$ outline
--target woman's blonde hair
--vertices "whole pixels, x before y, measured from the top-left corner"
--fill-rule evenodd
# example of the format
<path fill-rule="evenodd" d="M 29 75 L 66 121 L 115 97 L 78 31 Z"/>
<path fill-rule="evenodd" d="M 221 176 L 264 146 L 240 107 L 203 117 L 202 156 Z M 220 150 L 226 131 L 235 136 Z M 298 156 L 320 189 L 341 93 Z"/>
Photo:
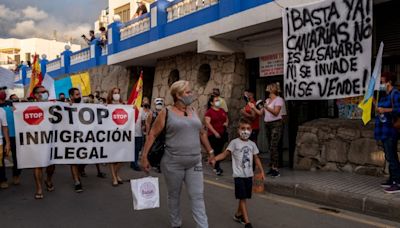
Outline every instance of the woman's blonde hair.
<path fill-rule="evenodd" d="M 172 96 L 174 101 L 176 101 L 178 95 L 182 95 L 187 87 L 189 86 L 189 82 L 185 80 L 180 80 L 175 82 L 171 85 L 170 92 L 171 96 Z"/>
<path fill-rule="evenodd" d="M 266 91 L 270 92 L 271 93 L 275 93 L 273 94 L 278 95 L 280 92 L 280 87 L 278 83 L 270 83 L 272 84 L 268 84 L 266 87 Z"/>

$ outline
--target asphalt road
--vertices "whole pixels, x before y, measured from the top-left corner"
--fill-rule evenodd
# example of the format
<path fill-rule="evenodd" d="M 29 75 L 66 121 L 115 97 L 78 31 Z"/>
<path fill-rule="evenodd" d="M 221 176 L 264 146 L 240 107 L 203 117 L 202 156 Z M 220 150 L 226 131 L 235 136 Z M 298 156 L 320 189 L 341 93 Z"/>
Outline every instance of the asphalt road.
<path fill-rule="evenodd" d="M 0 227 L 4 228 L 13 227 L 69 227 L 141 227 L 158 228 L 169 227 L 166 199 L 166 188 L 162 177 L 160 175 L 161 207 L 157 209 L 138 211 L 134 211 L 129 181 L 118 187 L 112 187 L 108 167 L 101 166 L 108 176 L 107 180 L 96 178 L 95 166 L 87 166 L 88 177 L 82 178 L 85 192 L 79 194 L 74 192 L 70 173 L 69 166 L 57 166 L 54 182 L 56 190 L 50 193 L 45 192 L 45 198 L 41 200 L 33 200 L 34 190 L 32 170 L 24 170 L 21 186 L 12 186 L 8 189 L 0 191 Z M 400 227 L 400 224 L 389 221 L 345 211 L 336 211 L 319 209 L 324 206 L 268 194 L 254 196 L 249 202 L 249 208 L 250 218 L 254 227 L 301 227 L 314 228 L 345 227 L 358 228 L 381 227 Z M 231 219 L 236 207 L 232 184 L 214 178 L 206 177 L 205 182 L 205 195 L 210 227 L 244 227 Z M 195 227 L 191 214 L 188 198 L 184 190 L 182 196 L 183 228 Z M 121 176 L 127 180 L 145 176 L 140 172 L 134 172 L 126 166 L 121 169 Z"/>

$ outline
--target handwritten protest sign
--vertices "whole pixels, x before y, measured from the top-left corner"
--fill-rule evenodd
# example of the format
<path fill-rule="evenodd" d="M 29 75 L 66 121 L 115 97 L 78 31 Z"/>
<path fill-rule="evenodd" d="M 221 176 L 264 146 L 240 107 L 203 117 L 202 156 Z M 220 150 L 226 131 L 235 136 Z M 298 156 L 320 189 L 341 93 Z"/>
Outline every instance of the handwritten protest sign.
<path fill-rule="evenodd" d="M 314 100 L 343 98 L 364 95 L 368 78 L 371 73 L 371 68 L 372 16 L 372 0 L 327 0 L 313 4 L 296 7 L 286 8 L 283 12 L 284 65 L 284 92 L 286 100 Z"/>

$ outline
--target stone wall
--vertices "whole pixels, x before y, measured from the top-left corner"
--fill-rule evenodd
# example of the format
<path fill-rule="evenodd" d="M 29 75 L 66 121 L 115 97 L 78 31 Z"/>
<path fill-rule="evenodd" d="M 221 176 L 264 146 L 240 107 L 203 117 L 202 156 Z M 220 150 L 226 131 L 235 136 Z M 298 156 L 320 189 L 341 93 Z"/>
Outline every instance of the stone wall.
<path fill-rule="evenodd" d="M 378 144 L 374 137 L 373 131 L 375 127 L 373 123 L 363 126 L 361 120 L 324 119 L 318 119 L 304 124 L 300 126 L 297 134 L 295 154 L 295 169 L 310 170 L 316 170 L 344 172 L 351 172 L 370 175 L 379 176 L 387 173 L 384 154 L 382 146 Z"/>
<path fill-rule="evenodd" d="M 116 65 L 103 65 L 105 66 L 100 66 L 89 70 L 91 86 L 92 94 L 96 91 L 100 91 L 102 97 L 106 98 L 108 93 L 112 88 L 117 87 L 121 89 L 121 97 L 123 100 L 127 100 L 128 94 L 129 85 L 133 83 L 130 82 L 130 72 L 124 67 Z"/>
<path fill-rule="evenodd" d="M 179 55 L 158 60 L 156 65 L 154 81 L 153 87 L 152 98 L 161 97 L 165 99 L 167 105 L 173 104 L 172 98 L 169 93 L 169 86 L 168 82 L 171 71 L 175 70 L 179 70 L 179 76 L 181 80 L 187 80 L 191 83 L 196 99 L 193 105 L 199 112 L 202 117 L 205 114 L 207 102 L 213 88 L 219 88 L 221 92 L 221 96 L 225 98 L 229 109 L 229 117 L 231 122 L 230 127 L 231 133 L 236 128 L 239 117 L 239 111 L 243 103 L 241 99 L 244 90 L 247 83 L 245 73 L 245 58 L 244 54 L 237 54 L 220 56 L 214 55 L 209 55 L 193 53 L 184 53 Z M 203 84 L 199 78 L 199 67 L 204 64 L 209 64 L 211 69 L 211 75 L 209 81 Z"/>

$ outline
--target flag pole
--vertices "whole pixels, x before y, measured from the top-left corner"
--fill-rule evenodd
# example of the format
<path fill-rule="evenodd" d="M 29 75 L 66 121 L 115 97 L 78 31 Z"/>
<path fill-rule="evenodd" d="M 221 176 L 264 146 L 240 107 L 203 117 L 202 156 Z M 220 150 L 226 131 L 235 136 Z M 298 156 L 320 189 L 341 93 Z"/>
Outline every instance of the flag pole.
<path fill-rule="evenodd" d="M 377 111 L 379 99 L 379 95 L 380 93 L 378 90 L 377 94 L 377 98 L 375 104 L 375 116 L 377 116 Z"/>

